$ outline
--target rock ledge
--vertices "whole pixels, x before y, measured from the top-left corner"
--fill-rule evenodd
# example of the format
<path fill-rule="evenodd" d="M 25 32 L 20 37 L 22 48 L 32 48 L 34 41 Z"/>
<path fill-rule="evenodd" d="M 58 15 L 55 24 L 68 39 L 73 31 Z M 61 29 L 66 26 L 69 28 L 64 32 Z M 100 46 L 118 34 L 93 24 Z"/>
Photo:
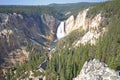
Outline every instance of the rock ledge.
<path fill-rule="evenodd" d="M 75 78 L 72 79 L 74 80 L 120 80 L 120 76 L 118 75 L 117 74 L 114 70 L 110 69 L 106 64 L 99 61 L 100 60 L 92 59 L 94 60 L 90 60 L 88 63 L 86 60 L 85 64 L 84 64 L 82 69 L 79 75 Z"/>

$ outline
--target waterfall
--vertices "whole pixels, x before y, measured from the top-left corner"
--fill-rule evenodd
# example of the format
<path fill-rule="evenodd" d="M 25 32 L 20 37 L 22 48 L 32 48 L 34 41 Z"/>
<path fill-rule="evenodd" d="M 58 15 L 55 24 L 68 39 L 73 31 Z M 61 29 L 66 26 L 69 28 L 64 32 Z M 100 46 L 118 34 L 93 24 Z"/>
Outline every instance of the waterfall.
<path fill-rule="evenodd" d="M 64 21 L 62 21 L 58 27 L 57 32 L 56 36 L 57 34 L 57 39 L 60 39 L 64 37 L 65 36 L 65 32 L 64 28 L 65 26 L 64 25 Z"/>

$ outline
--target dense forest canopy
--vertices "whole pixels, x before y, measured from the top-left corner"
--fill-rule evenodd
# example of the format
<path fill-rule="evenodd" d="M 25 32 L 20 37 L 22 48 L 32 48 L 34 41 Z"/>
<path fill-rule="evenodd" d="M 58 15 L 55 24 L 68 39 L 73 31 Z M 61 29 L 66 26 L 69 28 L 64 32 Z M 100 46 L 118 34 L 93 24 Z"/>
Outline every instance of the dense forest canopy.
<path fill-rule="evenodd" d="M 96 3 L 82 2 L 78 3 L 74 3 L 64 4 L 50 4 L 49 6 L 53 7 L 59 11 L 60 12 L 64 14 L 68 17 L 72 15 L 76 16 L 79 12 L 80 11 L 84 9 L 94 5 L 98 3 Z"/>

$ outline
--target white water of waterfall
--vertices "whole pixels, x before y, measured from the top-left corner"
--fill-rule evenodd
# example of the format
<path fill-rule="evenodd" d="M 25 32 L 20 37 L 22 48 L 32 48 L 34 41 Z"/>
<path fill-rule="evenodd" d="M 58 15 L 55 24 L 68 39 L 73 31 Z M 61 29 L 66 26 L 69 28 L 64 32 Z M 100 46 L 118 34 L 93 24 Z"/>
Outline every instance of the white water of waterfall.
<path fill-rule="evenodd" d="M 64 37 L 65 36 L 65 32 L 64 28 L 65 26 L 64 25 L 64 21 L 62 21 L 58 27 L 57 32 L 56 36 L 57 34 L 57 39 L 60 39 Z"/>

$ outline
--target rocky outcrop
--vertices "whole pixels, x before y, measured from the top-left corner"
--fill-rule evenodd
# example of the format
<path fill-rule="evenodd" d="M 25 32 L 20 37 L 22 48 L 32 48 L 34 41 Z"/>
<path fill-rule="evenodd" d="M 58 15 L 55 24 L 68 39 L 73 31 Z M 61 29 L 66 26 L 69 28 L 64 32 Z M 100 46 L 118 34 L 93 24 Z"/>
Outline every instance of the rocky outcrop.
<path fill-rule="evenodd" d="M 81 70 L 79 75 L 75 78 L 72 79 L 74 80 L 120 80 L 120 76 L 117 75 L 115 71 L 109 68 L 106 64 L 99 61 L 100 60 L 92 59 L 94 60 L 90 60 L 89 62 L 86 61 Z"/>

